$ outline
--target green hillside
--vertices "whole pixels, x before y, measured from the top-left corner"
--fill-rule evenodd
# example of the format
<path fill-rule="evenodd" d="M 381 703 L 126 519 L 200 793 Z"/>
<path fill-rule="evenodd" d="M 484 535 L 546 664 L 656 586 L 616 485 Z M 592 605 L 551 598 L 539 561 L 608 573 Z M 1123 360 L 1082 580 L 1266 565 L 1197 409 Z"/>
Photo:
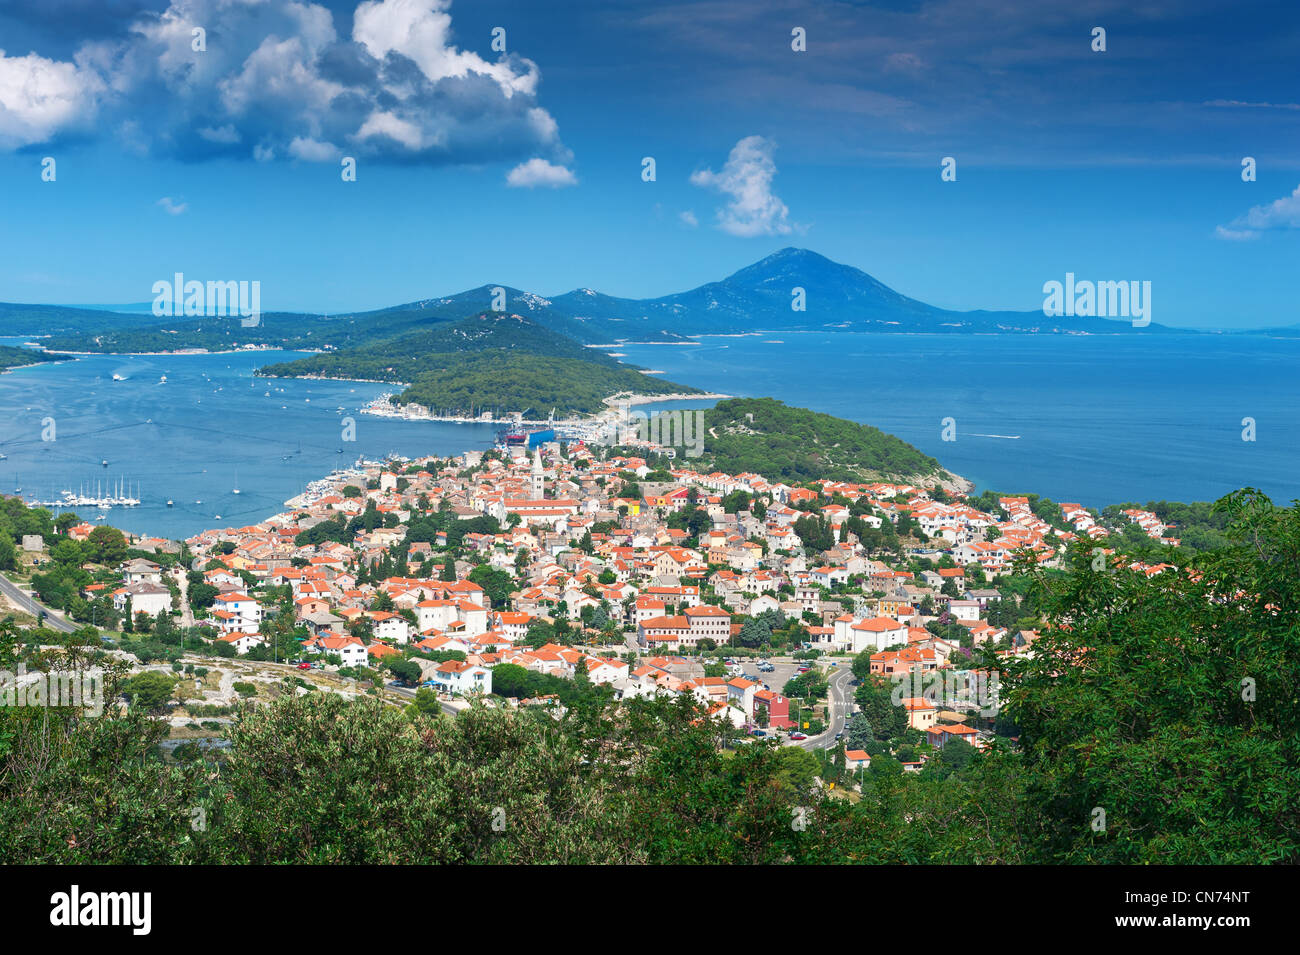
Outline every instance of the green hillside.
<path fill-rule="evenodd" d="M 370 345 L 314 355 L 294 361 L 265 366 L 257 373 L 272 377 L 313 376 L 388 381 L 410 385 L 395 400 L 399 403 L 417 403 L 448 415 L 477 414 L 487 410 L 499 414 L 531 410 L 535 415 L 547 414 L 554 407 L 559 415 L 601 411 L 603 398 L 626 391 L 644 394 L 697 393 L 697 389 L 661 380 L 522 317 L 489 312 Z"/>
<path fill-rule="evenodd" d="M 24 366 L 44 362 L 69 360 L 71 356 L 51 353 L 43 350 L 6 346 L 0 346 L 0 369 Z"/>
<path fill-rule="evenodd" d="M 698 389 L 668 381 L 627 368 L 617 368 L 571 358 L 539 356 L 504 350 L 493 350 L 467 356 L 463 354 L 425 355 L 425 360 L 434 368 L 418 376 L 395 400 L 401 403 L 414 402 L 447 414 L 492 411 L 499 414 L 531 410 L 530 418 L 546 416 L 553 407 L 558 415 L 595 413 L 603 409 L 602 399 L 624 391 L 640 394 L 698 393 Z"/>
<path fill-rule="evenodd" d="M 696 470 L 719 470 L 732 474 L 749 471 L 791 484 L 823 479 L 851 481 L 871 480 L 888 477 L 945 477 L 939 462 L 898 438 L 873 427 L 805 409 L 790 407 L 773 398 L 737 398 L 722 401 L 705 412 L 704 456 L 688 462 Z"/>

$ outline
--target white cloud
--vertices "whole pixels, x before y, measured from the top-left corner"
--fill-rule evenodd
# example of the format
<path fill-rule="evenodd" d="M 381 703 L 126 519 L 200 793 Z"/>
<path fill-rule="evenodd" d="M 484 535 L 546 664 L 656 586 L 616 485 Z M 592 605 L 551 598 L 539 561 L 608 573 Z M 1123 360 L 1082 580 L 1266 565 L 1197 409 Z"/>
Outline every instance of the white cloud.
<path fill-rule="evenodd" d="M 400 144 L 410 150 L 419 150 L 423 143 L 423 137 L 420 129 L 414 123 L 406 121 L 393 113 L 376 111 L 369 116 L 356 134 L 355 138 L 362 141 L 376 137 L 385 137 Z"/>
<path fill-rule="evenodd" d="M 358 6 L 354 15 L 353 39 L 364 46 L 374 58 L 381 60 L 390 52 L 401 53 L 417 63 L 427 78 L 434 82 L 447 78 L 463 78 L 474 72 L 492 77 L 507 97 L 519 92 L 530 95 L 535 93 L 538 77 L 536 65 L 527 60 L 519 60 L 525 69 L 518 72 L 508 60 L 491 63 L 471 52 L 457 50 L 450 42 L 451 16 L 446 12 L 452 0 L 368 0 Z"/>
<path fill-rule="evenodd" d="M 688 209 L 679 213 L 679 220 L 684 224 L 691 228 L 698 228 L 698 220 L 693 210 Z"/>
<path fill-rule="evenodd" d="M 50 141 L 65 132 L 112 131 L 130 148 L 196 161 L 219 156 L 267 160 L 291 158 L 326 159 L 345 148 L 360 157 L 435 165 L 522 161 L 535 156 L 563 166 L 571 161 L 554 118 L 536 99 L 541 76 L 536 63 L 513 53 L 489 59 L 454 44 L 450 0 L 366 0 L 336 17 L 323 3 L 304 0 L 171 0 L 163 11 L 139 13 L 120 39 L 95 39 L 80 45 L 68 63 L 38 56 L 0 57 L 0 150 Z M 205 51 L 192 48 L 195 27 L 208 29 Z"/>
<path fill-rule="evenodd" d="M 507 184 L 512 187 L 534 188 L 539 187 L 559 188 L 578 184 L 574 173 L 564 166 L 554 164 L 539 158 L 533 158 L 513 168 L 507 175 Z"/>
<path fill-rule="evenodd" d="M 793 227 L 788 220 L 788 208 L 772 191 L 772 181 L 777 171 L 773 160 L 774 144 L 760 136 L 750 136 L 737 141 L 720 173 L 707 170 L 694 172 L 689 179 L 692 184 L 716 190 L 731 197 L 727 205 L 717 210 L 718 227 L 733 235 L 747 237 L 790 233 Z"/>
<path fill-rule="evenodd" d="M 164 196 L 155 203 L 170 215 L 175 216 L 181 215 L 188 210 L 188 204 L 184 202 L 176 202 L 170 197 Z"/>
<path fill-rule="evenodd" d="M 1256 239 L 1260 236 L 1259 232 L 1248 230 L 1236 230 L 1221 226 L 1216 226 L 1215 233 L 1216 237 L 1228 241 L 1245 241 Z"/>
<path fill-rule="evenodd" d="M 74 63 L 54 61 L 32 53 L 19 57 L 9 57 L 0 49 L 0 147 L 11 149 L 47 141 L 60 132 L 83 123 L 94 114 L 97 94 L 103 89 L 103 82 L 96 74 L 82 70 Z"/>
<path fill-rule="evenodd" d="M 1292 103 L 1251 102 L 1235 100 L 1217 99 L 1204 102 L 1202 105 L 1209 107 L 1226 108 L 1269 109 L 1278 109 L 1292 111 L 1300 111 L 1300 104 Z"/>
<path fill-rule="evenodd" d="M 1235 241 L 1257 238 L 1263 231 L 1293 229 L 1300 228 L 1300 185 L 1291 194 L 1267 204 L 1252 207 L 1248 212 L 1234 220 L 1226 226 L 1217 226 L 1216 235 L 1222 239 Z"/>
<path fill-rule="evenodd" d="M 289 143 L 288 152 L 295 158 L 313 162 L 323 162 L 333 160 L 340 155 L 339 149 L 331 143 L 323 142 L 306 137 L 296 137 Z"/>

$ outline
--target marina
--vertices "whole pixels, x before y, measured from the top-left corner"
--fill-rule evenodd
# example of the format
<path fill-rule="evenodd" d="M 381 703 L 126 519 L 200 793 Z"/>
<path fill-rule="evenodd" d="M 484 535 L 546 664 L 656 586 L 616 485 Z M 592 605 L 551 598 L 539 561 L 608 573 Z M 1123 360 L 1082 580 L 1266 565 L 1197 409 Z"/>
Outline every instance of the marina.
<path fill-rule="evenodd" d="M 116 507 L 138 507 L 142 502 L 140 496 L 140 486 L 138 481 L 133 494 L 130 489 L 130 482 L 120 477 L 115 486 L 110 485 L 106 492 L 101 482 L 95 482 L 92 490 L 89 484 L 83 484 L 77 492 L 67 488 L 57 496 L 49 500 L 27 500 L 29 506 L 63 510 L 79 507 L 94 507 L 104 511 Z"/>

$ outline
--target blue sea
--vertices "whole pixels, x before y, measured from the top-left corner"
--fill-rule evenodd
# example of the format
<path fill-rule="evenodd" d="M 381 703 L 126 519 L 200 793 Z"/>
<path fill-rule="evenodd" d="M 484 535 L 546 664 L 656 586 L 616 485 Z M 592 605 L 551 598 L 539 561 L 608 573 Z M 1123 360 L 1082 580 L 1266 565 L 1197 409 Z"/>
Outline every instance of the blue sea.
<path fill-rule="evenodd" d="M 372 383 L 252 378 L 256 367 L 303 356 L 295 351 L 263 351 L 228 354 L 140 356 L 83 356 L 74 361 L 19 368 L 0 375 L 0 454 L 0 493 L 12 494 L 19 488 L 24 499 L 53 500 L 64 489 L 127 484 L 143 504 L 133 508 L 113 507 L 103 522 L 131 531 L 180 538 L 210 527 L 242 526 L 284 510 L 284 502 L 333 469 L 349 466 L 360 456 L 452 454 L 493 445 L 495 425 L 405 421 L 358 414 L 358 409 L 393 386 Z M 355 441 L 344 441 L 344 417 L 355 420 Z M 46 418 L 53 419 L 55 441 L 42 440 Z M 101 513 L 92 507 L 77 511 L 91 521 Z M 0 339 L 1 344 L 18 344 L 22 340 Z"/>
<path fill-rule="evenodd" d="M 1121 502 L 1213 500 L 1238 487 L 1255 486 L 1281 502 L 1300 497 L 1300 340 L 1256 336 L 1120 334 L 1107 336 L 888 335 L 844 332 L 774 333 L 740 337 L 706 336 L 699 345 L 626 345 L 616 349 L 630 362 L 661 371 L 669 379 L 736 396 L 766 396 L 876 426 L 908 441 L 985 490 L 1040 493 L 1053 499 L 1100 507 Z M 1243 418 L 1254 418 L 1256 441 L 1243 441 Z M 955 420 L 955 441 L 943 441 L 944 418 Z"/>
<path fill-rule="evenodd" d="M 675 381 L 734 395 L 767 396 L 873 425 L 909 441 L 982 488 L 1033 493 L 1094 506 L 1128 501 L 1211 500 L 1239 486 L 1257 486 L 1280 501 L 1300 497 L 1300 341 L 1234 336 L 981 336 L 779 332 L 750 337 L 711 337 L 689 346 L 625 345 L 616 349 L 631 362 L 661 371 Z M 449 454 L 490 447 L 497 429 L 490 425 L 400 421 L 357 414 L 359 408 L 391 386 L 371 383 L 253 379 L 254 367 L 299 357 L 294 351 L 213 355 L 89 356 L 70 362 L 16 369 L 0 376 L 0 491 L 46 500 L 65 490 L 125 481 L 144 502 L 139 508 L 112 508 L 105 521 L 128 530 L 181 538 L 208 527 L 249 524 L 278 511 L 309 482 L 362 456 Z M 1244 417 L 1255 418 L 1257 441 L 1242 441 Z M 356 441 L 344 442 L 342 417 L 356 420 Z M 943 418 L 955 421 L 956 441 L 943 441 Z M 54 441 L 41 440 L 46 418 L 54 419 Z"/>

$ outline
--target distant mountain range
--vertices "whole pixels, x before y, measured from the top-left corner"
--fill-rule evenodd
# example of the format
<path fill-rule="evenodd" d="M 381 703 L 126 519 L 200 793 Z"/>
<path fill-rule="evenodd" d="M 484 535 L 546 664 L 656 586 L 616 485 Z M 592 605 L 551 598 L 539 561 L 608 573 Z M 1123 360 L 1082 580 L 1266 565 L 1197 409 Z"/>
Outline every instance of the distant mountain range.
<path fill-rule="evenodd" d="M 159 319 L 132 306 L 107 314 L 102 308 L 0 304 L 0 326 L 10 335 L 51 335 L 46 347 L 83 351 L 121 352 L 234 347 L 236 343 L 303 349 L 355 347 L 476 315 L 493 306 L 497 287 L 505 292 L 504 310 L 587 344 L 611 344 L 623 341 L 678 341 L 705 334 L 734 334 L 756 331 L 840 329 L 871 332 L 988 333 L 1115 333 L 1133 331 L 1129 320 L 1046 316 L 1040 311 L 956 311 L 938 308 L 900 294 L 864 272 L 804 249 L 786 248 L 717 282 L 653 299 L 618 298 L 585 287 L 550 298 L 511 287 L 486 285 L 453 295 L 363 312 L 333 315 L 280 312 L 264 313 L 260 326 L 248 329 L 230 317 Z M 792 309 L 796 289 L 803 289 L 804 310 Z M 1152 322 L 1144 331 L 1168 333 L 1171 329 Z"/>

